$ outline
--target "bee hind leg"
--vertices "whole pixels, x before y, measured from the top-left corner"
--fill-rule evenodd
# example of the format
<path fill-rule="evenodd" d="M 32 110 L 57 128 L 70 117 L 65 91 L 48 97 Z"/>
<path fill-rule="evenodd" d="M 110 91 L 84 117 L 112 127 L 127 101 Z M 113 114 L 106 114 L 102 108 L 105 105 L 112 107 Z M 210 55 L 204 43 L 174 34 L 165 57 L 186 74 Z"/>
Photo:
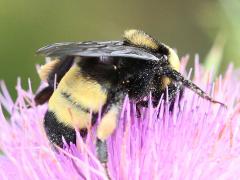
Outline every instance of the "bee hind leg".
<path fill-rule="evenodd" d="M 34 100 L 36 105 L 41 105 L 45 103 L 49 100 L 52 95 L 54 91 L 54 88 L 52 86 L 48 86 L 46 87 L 39 92 L 35 95 Z"/>
<path fill-rule="evenodd" d="M 99 160 L 102 164 L 108 178 L 109 179 L 111 179 L 109 173 L 107 165 L 108 161 L 108 157 L 107 144 L 106 139 L 113 133 L 116 128 L 120 113 L 122 104 L 124 97 L 123 95 L 114 95 L 114 96 L 109 103 L 110 104 L 106 109 L 102 119 L 101 120 L 97 128 L 97 143 L 96 141 L 97 156 Z"/>
<path fill-rule="evenodd" d="M 108 158 L 107 145 L 106 140 L 100 140 L 98 137 L 97 139 L 96 145 L 97 151 L 97 156 L 103 167 L 106 175 L 108 179 L 112 179 L 110 177 L 110 175 L 108 171 L 108 164 L 107 166 Z"/>
<path fill-rule="evenodd" d="M 102 164 L 105 171 L 106 175 L 108 178 L 109 179 L 111 179 L 109 173 L 107 165 L 108 161 L 108 155 L 107 144 L 106 140 L 114 131 L 117 125 L 118 115 L 120 110 L 119 109 L 119 108 L 114 105 L 112 105 L 112 106 L 109 110 L 103 117 L 97 129 L 97 143 L 96 141 L 97 156 L 99 160 Z"/>

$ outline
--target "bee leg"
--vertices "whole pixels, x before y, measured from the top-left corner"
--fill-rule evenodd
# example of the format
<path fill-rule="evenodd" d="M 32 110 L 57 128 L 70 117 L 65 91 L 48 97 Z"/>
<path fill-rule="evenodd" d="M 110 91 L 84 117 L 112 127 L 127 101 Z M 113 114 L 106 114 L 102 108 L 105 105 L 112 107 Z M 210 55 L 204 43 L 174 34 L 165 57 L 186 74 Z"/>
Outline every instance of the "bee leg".
<path fill-rule="evenodd" d="M 124 96 L 120 94 L 116 94 L 113 96 L 111 96 L 109 104 L 110 104 L 106 109 L 102 119 L 101 120 L 97 128 L 97 143 L 96 141 L 97 156 L 99 160 L 102 164 L 106 172 L 107 177 L 110 179 L 107 166 L 108 158 L 107 145 L 106 140 L 114 131 L 117 125 L 118 120 Z"/>
<path fill-rule="evenodd" d="M 54 91 L 54 88 L 52 86 L 48 86 L 46 87 L 39 92 L 38 92 L 34 98 L 35 104 L 37 105 L 41 105 L 45 103 L 49 100 L 52 95 Z"/>
<path fill-rule="evenodd" d="M 136 112 L 137 118 L 140 118 L 141 116 L 141 105 L 139 104 L 140 102 L 136 104 Z"/>
<path fill-rule="evenodd" d="M 176 83 L 174 84 L 170 84 L 168 87 L 168 100 L 170 103 L 170 105 L 169 110 L 172 111 L 173 111 L 174 105 L 175 103 L 179 103 L 180 99 L 181 100 L 183 93 L 183 88 L 181 84 L 180 83 Z M 176 97 L 179 93 L 179 100 L 178 102 L 174 102 L 176 101 Z M 167 96 L 167 92 L 164 93 L 165 97 Z"/>
<path fill-rule="evenodd" d="M 108 157 L 107 151 L 107 147 L 106 140 L 100 140 L 98 137 L 97 140 L 96 144 L 97 150 L 97 152 L 98 158 L 101 163 L 107 163 Z"/>
<path fill-rule="evenodd" d="M 107 167 L 108 158 L 107 145 L 106 140 L 100 140 L 98 137 L 97 139 L 96 145 L 97 151 L 97 156 L 99 160 L 103 166 L 104 169 L 107 177 L 109 179 L 111 179 L 108 171 L 108 165 Z"/>
<path fill-rule="evenodd" d="M 177 83 L 176 84 L 172 84 L 168 86 L 168 98 L 169 102 L 174 101 L 177 94 L 182 92 L 183 88 L 181 85 L 182 84 Z M 165 97 L 167 95 L 166 91 L 165 93 Z"/>
<path fill-rule="evenodd" d="M 149 100 L 144 100 L 140 101 L 136 103 L 136 107 L 137 117 L 140 118 L 141 116 L 141 108 L 144 107 L 146 108 L 149 107 Z M 156 108 L 159 102 L 159 99 L 158 101 L 155 97 L 153 100 L 152 98 L 152 107 L 155 108 Z"/>
<path fill-rule="evenodd" d="M 136 112 L 137 118 L 140 118 L 141 116 L 141 108 L 144 107 L 148 107 L 149 104 L 148 101 L 143 100 L 145 101 L 140 101 L 136 103 Z"/>
<path fill-rule="evenodd" d="M 149 107 L 149 100 L 145 100 L 143 101 L 139 101 L 137 104 L 137 106 L 138 108 L 143 107 Z M 157 107 L 158 104 L 158 100 L 152 100 L 152 105 L 154 108 Z"/>
<path fill-rule="evenodd" d="M 113 132 L 115 129 L 117 125 L 118 116 L 120 109 L 120 108 L 115 105 L 111 105 L 111 107 L 108 112 L 104 115 L 97 129 L 97 141 L 96 145 L 97 151 L 97 156 L 99 160 L 102 164 L 106 172 L 107 177 L 108 177 L 110 180 L 107 165 L 108 160 L 108 156 L 106 140 Z"/>

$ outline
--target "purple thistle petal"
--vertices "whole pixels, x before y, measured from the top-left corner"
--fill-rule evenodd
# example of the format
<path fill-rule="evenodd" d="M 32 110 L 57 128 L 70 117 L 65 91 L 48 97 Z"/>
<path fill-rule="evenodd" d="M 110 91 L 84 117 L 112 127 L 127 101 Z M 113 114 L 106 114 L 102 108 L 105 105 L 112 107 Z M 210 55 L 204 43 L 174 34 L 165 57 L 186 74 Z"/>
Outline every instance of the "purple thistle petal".
<path fill-rule="evenodd" d="M 205 72 L 199 64 L 199 56 L 195 57 L 194 81 L 216 99 L 228 105 L 228 109 L 204 100 L 192 92 L 186 89 L 180 105 L 175 104 L 173 112 L 169 112 L 168 105 L 164 106 L 164 100 L 160 101 L 157 108 L 152 108 L 150 102 L 149 107 L 141 109 L 141 117 L 137 118 L 135 105 L 131 103 L 126 96 L 117 129 L 108 140 L 109 160 L 108 164 L 110 176 L 114 179 L 232 179 L 240 178 L 240 172 L 238 168 L 240 161 L 240 94 L 239 71 L 232 70 L 234 66 L 230 66 L 224 76 L 220 76 L 213 85 L 212 78 L 212 73 Z M 84 141 L 77 132 L 77 145 L 70 145 L 63 149 L 58 148 L 59 154 L 50 145 L 43 128 L 43 118 L 48 105 L 28 108 L 28 104 L 33 105 L 33 95 L 30 85 L 28 91 L 23 90 L 19 79 L 17 86 L 18 97 L 14 103 L 2 81 L 0 85 L 0 148 L 3 153 L 0 157 L 0 178 L 6 179 L 107 179 L 103 168 L 97 159 L 95 149 L 96 126 L 92 127 L 90 132 Z M 181 71 L 183 73 L 189 57 L 183 57 Z M 3 116 L 2 107 L 10 113 L 9 121 Z"/>

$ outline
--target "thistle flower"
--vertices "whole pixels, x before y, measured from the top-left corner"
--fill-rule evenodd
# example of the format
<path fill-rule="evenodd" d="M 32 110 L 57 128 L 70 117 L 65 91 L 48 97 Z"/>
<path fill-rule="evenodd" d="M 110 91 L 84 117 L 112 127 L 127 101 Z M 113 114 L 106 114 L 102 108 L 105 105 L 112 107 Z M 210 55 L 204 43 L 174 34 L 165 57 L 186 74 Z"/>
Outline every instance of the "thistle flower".
<path fill-rule="evenodd" d="M 227 109 L 202 99 L 192 92 L 186 89 L 184 95 L 179 104 L 175 104 L 174 108 L 172 112 L 168 111 L 168 106 L 161 100 L 157 109 L 150 106 L 141 110 L 141 117 L 136 117 L 136 112 L 135 105 L 126 98 L 117 129 L 113 135 L 108 139 L 108 144 L 109 160 L 108 164 L 110 176 L 114 179 L 237 179 L 240 175 L 238 167 L 240 163 L 240 108 L 239 79 L 240 71 L 234 71 L 232 66 L 230 66 L 224 76 L 220 76 L 213 84 L 211 73 L 205 72 L 196 59 L 194 78 L 194 82 L 199 85 L 216 99 L 225 103 L 229 107 Z M 95 125 L 91 130 L 84 141 L 78 133 L 77 145 L 66 146 L 64 150 L 59 148 L 59 153 L 56 152 L 49 143 L 43 128 L 43 117 L 47 109 L 47 105 L 35 107 L 33 101 L 33 94 L 30 87 L 28 91 L 22 89 L 20 79 L 17 85 L 18 96 L 15 102 L 11 98 L 3 82 L 0 83 L 1 90 L 0 97 L 1 106 L 10 114 L 8 118 L 4 117 L 2 108 L 0 108 L 0 148 L 2 152 L 0 156 L 0 178 L 6 179 L 107 179 L 104 170 L 96 157 L 95 146 Z M 184 69 L 188 58 L 182 58 L 182 69 Z"/>

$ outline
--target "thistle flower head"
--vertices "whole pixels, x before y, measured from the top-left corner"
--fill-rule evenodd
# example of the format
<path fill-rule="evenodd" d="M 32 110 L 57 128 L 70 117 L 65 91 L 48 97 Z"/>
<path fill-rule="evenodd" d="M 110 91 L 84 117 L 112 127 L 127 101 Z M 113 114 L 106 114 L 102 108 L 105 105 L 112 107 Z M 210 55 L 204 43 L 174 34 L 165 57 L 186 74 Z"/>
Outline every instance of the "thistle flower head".
<path fill-rule="evenodd" d="M 168 106 L 161 100 L 157 108 L 150 107 L 141 109 L 141 117 L 137 117 L 135 105 L 126 98 L 117 129 L 108 140 L 109 161 L 108 166 L 110 176 L 115 179 L 227 179 L 240 177 L 238 166 L 240 162 L 240 135 L 239 126 L 240 114 L 239 71 L 234 71 L 231 65 L 223 76 L 219 76 L 214 83 L 210 73 L 203 70 L 196 59 L 193 81 L 216 99 L 227 104 L 227 110 L 221 106 L 202 99 L 192 92 L 186 89 L 179 105 L 176 103 L 172 112 L 168 111 Z M 19 81 L 17 85 L 18 96 L 15 102 L 11 98 L 3 82 L 0 83 L 1 90 L 0 97 L 0 148 L 2 152 L 0 156 L 0 176 L 6 179 L 107 179 L 104 170 L 96 157 L 95 140 L 95 125 L 83 141 L 78 132 L 77 145 L 71 145 L 56 152 L 49 143 L 43 128 L 43 118 L 48 106 L 34 106 L 31 88 L 27 91 L 23 90 Z M 187 58 L 182 58 L 182 71 L 187 63 Z M 10 114 L 8 118 L 4 117 L 3 108 Z"/>

